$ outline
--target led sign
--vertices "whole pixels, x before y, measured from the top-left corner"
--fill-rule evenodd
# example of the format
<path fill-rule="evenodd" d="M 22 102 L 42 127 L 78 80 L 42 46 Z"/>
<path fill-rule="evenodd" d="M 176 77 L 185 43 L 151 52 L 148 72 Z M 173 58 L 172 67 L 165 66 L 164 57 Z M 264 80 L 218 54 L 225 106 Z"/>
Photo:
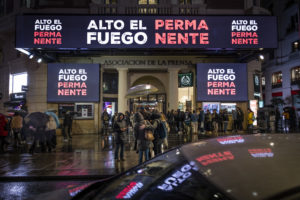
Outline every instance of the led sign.
<path fill-rule="evenodd" d="M 72 64 L 56 63 L 52 63 L 48 65 L 48 79 L 47 90 L 48 94 L 47 96 L 48 102 L 99 102 L 99 65 L 95 64 Z"/>
<path fill-rule="evenodd" d="M 243 63 L 198 63 L 197 66 L 197 100 L 200 101 L 248 101 L 247 73 L 247 65 Z"/>
<path fill-rule="evenodd" d="M 53 15 L 49 16 L 39 15 L 33 16 L 28 15 L 17 17 L 16 48 L 102 48 L 277 48 L 277 26 L 276 18 L 271 16 L 167 16 L 57 16 Z"/>

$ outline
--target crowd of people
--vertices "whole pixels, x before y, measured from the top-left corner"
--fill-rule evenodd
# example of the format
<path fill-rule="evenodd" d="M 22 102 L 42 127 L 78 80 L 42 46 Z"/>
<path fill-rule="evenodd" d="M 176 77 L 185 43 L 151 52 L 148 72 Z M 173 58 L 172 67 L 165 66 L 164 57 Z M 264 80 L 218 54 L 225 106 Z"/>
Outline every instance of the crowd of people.
<path fill-rule="evenodd" d="M 238 108 L 230 113 L 225 109 L 220 111 L 219 114 L 216 109 L 211 112 L 208 110 L 205 111 L 201 108 L 197 110 L 189 111 L 174 110 L 167 112 L 166 116 L 162 113 L 156 110 L 151 110 L 148 108 L 140 107 L 136 113 L 126 111 L 125 114 L 121 113 L 115 113 L 111 117 L 105 109 L 102 115 L 103 127 L 102 133 L 107 136 L 108 132 L 108 128 L 110 123 L 115 136 L 116 145 L 115 152 L 115 159 L 118 161 L 124 160 L 124 146 L 127 141 L 126 138 L 131 134 L 133 134 L 135 141 L 135 149 L 139 154 L 139 161 L 142 162 L 143 158 L 147 160 L 150 157 L 162 153 L 163 147 L 168 145 L 168 136 L 170 133 L 175 134 L 180 134 L 185 135 L 187 139 L 186 142 L 193 142 L 198 141 L 199 135 L 216 136 L 225 135 L 229 131 L 235 133 L 243 130 L 243 123 L 245 118 L 247 120 L 249 133 L 252 133 L 253 127 L 254 116 L 253 112 L 249 109 L 246 118 L 242 110 Z M 230 124 L 230 129 L 228 128 Z"/>
<path fill-rule="evenodd" d="M 65 142 L 72 139 L 71 132 L 73 116 L 70 112 L 63 112 L 63 122 L 61 125 L 55 110 L 50 110 L 43 113 L 39 112 L 35 112 L 30 114 L 25 113 L 16 111 L 12 116 L 6 116 L 0 113 L 0 153 L 6 152 L 8 145 L 12 145 L 16 149 L 22 149 L 31 153 L 35 153 L 37 150 L 38 145 L 41 152 L 50 152 L 55 151 L 57 143 L 56 134 L 57 128 L 61 128 L 63 137 Z M 29 143 L 29 148 L 27 148 Z"/>

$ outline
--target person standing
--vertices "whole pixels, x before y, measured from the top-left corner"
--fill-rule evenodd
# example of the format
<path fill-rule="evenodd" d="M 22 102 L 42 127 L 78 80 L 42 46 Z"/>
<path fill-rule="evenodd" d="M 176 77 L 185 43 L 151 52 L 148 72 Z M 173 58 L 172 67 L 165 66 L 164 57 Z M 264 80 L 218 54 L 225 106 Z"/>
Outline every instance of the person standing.
<path fill-rule="evenodd" d="M 185 133 L 187 136 L 187 141 L 190 142 L 192 141 L 191 126 L 191 114 L 189 110 L 187 108 L 185 113 L 183 113 L 184 120 L 183 121 Z"/>
<path fill-rule="evenodd" d="M 223 128 L 225 129 L 223 131 L 225 135 L 226 135 L 229 119 L 227 109 L 224 109 L 222 117 L 224 125 Z"/>
<path fill-rule="evenodd" d="M 12 131 L 13 129 L 14 139 L 14 146 L 17 147 L 21 145 L 21 130 L 23 126 L 23 119 L 18 112 L 15 112 L 14 116 L 12 118 L 11 125 Z"/>
<path fill-rule="evenodd" d="M 151 116 L 152 127 L 154 134 L 153 146 L 154 154 L 155 156 L 163 152 L 162 151 L 163 138 L 161 137 L 162 131 L 160 127 L 161 125 L 161 114 L 156 110 L 154 110 Z"/>
<path fill-rule="evenodd" d="M 218 136 L 218 126 L 219 116 L 216 109 L 213 110 L 212 119 L 212 123 L 214 136 Z"/>
<path fill-rule="evenodd" d="M 198 139 L 198 125 L 199 115 L 195 112 L 197 111 L 193 110 L 193 114 L 191 116 L 192 132 L 193 133 L 192 136 L 192 142 L 196 142 Z"/>
<path fill-rule="evenodd" d="M 284 109 L 283 115 L 284 123 L 284 133 L 288 133 L 289 131 L 290 116 L 289 111 L 288 113 L 288 109 Z"/>
<path fill-rule="evenodd" d="M 49 122 L 47 126 L 47 131 L 48 129 L 47 135 L 50 137 L 48 143 L 49 143 L 48 148 L 50 145 L 49 151 L 55 150 L 57 143 L 56 129 L 60 126 L 59 120 L 56 114 L 57 111 L 55 110 L 49 110 L 45 112 L 49 117 Z"/>
<path fill-rule="evenodd" d="M 149 158 L 149 153 L 150 141 L 145 138 L 146 125 L 146 121 L 144 119 L 143 115 L 139 112 L 137 112 L 134 116 L 135 125 L 134 130 L 135 137 L 137 141 L 137 151 L 139 154 L 139 163 L 140 165 L 143 161 L 143 157 L 145 157 L 144 161 L 145 160 L 146 162 Z"/>
<path fill-rule="evenodd" d="M 124 161 L 124 144 L 126 140 L 127 129 L 128 127 L 126 123 L 125 117 L 123 113 L 119 113 L 116 121 L 114 124 L 114 130 L 116 133 L 116 143 L 115 156 L 115 160 L 120 161 L 120 160 Z M 119 152 L 120 152 L 120 156 L 119 157 Z M 119 150 L 120 148 L 120 151 Z"/>
<path fill-rule="evenodd" d="M 68 141 L 66 131 L 68 134 L 69 139 L 72 139 L 71 133 L 73 120 L 73 116 L 71 114 L 69 110 L 68 112 L 66 112 L 64 116 L 63 127 L 63 131 L 64 141 L 66 142 Z"/>
<path fill-rule="evenodd" d="M 244 118 L 244 114 L 241 108 L 238 107 L 237 110 L 237 129 L 241 131 L 243 130 L 243 124 Z"/>
<path fill-rule="evenodd" d="M 202 108 L 198 109 L 200 110 L 198 120 L 198 124 L 200 129 L 200 133 L 203 134 L 205 134 L 204 124 L 205 114 L 203 109 Z"/>
<path fill-rule="evenodd" d="M 232 118 L 233 122 L 232 127 L 232 132 L 233 132 L 237 133 L 238 127 L 237 112 L 235 109 L 233 110 L 232 111 Z"/>
<path fill-rule="evenodd" d="M 6 140 L 6 138 L 8 134 L 7 126 L 8 126 L 7 124 L 8 122 L 3 114 L 0 113 L 0 153 L 4 153 L 6 148 L 5 146 L 9 144 L 8 143 Z"/>
<path fill-rule="evenodd" d="M 249 108 L 248 109 L 248 133 L 251 134 L 253 133 L 253 129 L 254 115 L 253 111 Z"/>
<path fill-rule="evenodd" d="M 205 129 L 208 134 L 211 134 L 212 128 L 212 115 L 209 109 L 207 109 L 205 116 Z"/>
<path fill-rule="evenodd" d="M 108 133 L 108 129 L 110 117 L 106 109 L 104 109 L 104 110 L 101 117 L 102 121 L 103 128 L 102 129 L 103 131 L 101 132 L 105 135 L 109 134 Z"/>
<path fill-rule="evenodd" d="M 276 133 L 280 132 L 282 129 L 282 123 L 281 119 L 282 120 L 280 112 L 278 108 L 276 108 L 275 113 L 275 129 Z"/>

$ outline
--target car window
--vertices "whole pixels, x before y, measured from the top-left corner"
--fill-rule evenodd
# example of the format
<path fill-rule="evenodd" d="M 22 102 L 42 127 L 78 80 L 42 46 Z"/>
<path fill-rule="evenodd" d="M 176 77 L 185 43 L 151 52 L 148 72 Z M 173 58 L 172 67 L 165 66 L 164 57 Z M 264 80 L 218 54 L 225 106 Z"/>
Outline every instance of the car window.
<path fill-rule="evenodd" d="M 170 199 L 228 199 L 217 190 L 210 185 L 198 171 L 198 169 L 193 161 L 191 162 L 186 161 L 179 149 L 177 149 L 157 157 L 149 162 L 139 166 L 120 177 L 113 180 L 108 184 L 100 185 L 102 186 L 95 190 L 86 199 L 143 199 L 153 199 L 157 200 L 161 199 L 165 200 Z"/>

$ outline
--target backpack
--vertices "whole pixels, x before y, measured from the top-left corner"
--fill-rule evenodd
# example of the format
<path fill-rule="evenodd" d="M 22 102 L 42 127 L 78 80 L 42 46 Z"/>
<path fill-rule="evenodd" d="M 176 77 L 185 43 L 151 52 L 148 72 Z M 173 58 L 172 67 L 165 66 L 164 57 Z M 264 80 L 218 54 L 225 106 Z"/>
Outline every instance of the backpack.
<path fill-rule="evenodd" d="M 104 121 L 108 121 L 109 119 L 108 115 L 106 114 L 104 114 L 103 119 Z"/>
<path fill-rule="evenodd" d="M 158 133 L 160 139 L 162 139 L 166 138 L 167 134 L 167 128 L 165 122 L 161 121 L 158 125 L 157 129 L 156 130 L 157 134 Z"/>

